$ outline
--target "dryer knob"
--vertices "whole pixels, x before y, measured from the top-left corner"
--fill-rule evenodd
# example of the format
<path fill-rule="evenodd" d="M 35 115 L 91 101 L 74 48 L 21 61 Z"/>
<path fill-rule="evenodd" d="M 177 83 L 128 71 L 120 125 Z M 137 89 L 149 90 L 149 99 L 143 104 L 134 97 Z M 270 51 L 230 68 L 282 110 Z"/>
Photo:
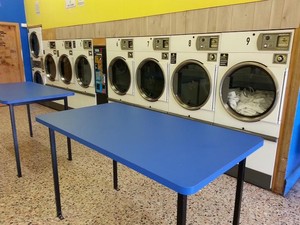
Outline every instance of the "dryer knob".
<path fill-rule="evenodd" d="M 282 62 L 284 59 L 285 58 L 281 55 L 278 55 L 276 59 L 277 62 Z"/>
<path fill-rule="evenodd" d="M 215 60 L 216 56 L 214 54 L 210 54 L 209 56 L 210 60 Z"/>
<path fill-rule="evenodd" d="M 278 64 L 286 64 L 287 62 L 287 54 L 274 54 L 273 61 L 273 63 Z"/>

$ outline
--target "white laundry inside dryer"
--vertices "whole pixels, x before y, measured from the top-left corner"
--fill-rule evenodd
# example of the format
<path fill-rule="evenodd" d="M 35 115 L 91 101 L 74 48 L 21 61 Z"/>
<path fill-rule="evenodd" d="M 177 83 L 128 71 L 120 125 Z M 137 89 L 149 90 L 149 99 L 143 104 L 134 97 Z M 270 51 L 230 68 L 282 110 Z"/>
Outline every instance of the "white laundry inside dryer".
<path fill-rule="evenodd" d="M 255 91 L 251 91 L 244 89 L 229 89 L 228 98 L 228 100 L 230 107 L 238 113 L 242 115 L 249 116 L 256 116 L 264 113 L 268 111 L 268 110 L 272 105 L 274 101 L 275 97 L 275 95 L 274 91 L 260 90 Z"/>

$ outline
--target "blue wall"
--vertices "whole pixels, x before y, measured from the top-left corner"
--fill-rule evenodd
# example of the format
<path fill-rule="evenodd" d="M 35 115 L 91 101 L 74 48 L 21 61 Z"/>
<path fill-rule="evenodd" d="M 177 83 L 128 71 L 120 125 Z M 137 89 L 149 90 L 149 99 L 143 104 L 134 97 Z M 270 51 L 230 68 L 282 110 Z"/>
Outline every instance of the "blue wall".
<path fill-rule="evenodd" d="M 300 93 L 299 91 L 297 106 L 294 123 L 293 131 L 291 139 L 291 143 L 288 158 L 286 173 L 286 177 L 285 180 L 286 184 L 284 194 L 285 196 L 295 184 L 300 177 Z"/>
<path fill-rule="evenodd" d="M 25 13 L 24 0 L 0 0 L 0 21 L 3 22 L 8 22 L 19 23 L 19 24 L 21 39 L 23 58 L 24 67 L 25 73 L 25 79 L 28 81 L 32 81 L 32 76 L 30 58 L 30 52 L 28 42 L 28 32 L 26 26 L 25 28 L 21 27 L 21 23 L 27 24 L 26 23 L 26 18 Z"/>

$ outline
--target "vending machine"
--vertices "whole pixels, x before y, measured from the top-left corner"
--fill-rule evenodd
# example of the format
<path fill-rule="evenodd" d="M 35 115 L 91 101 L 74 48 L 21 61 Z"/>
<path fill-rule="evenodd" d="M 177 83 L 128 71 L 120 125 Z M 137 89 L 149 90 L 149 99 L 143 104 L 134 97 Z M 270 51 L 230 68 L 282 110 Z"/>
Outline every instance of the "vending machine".
<path fill-rule="evenodd" d="M 104 46 L 94 46 L 94 56 L 95 82 L 96 102 L 98 104 L 103 104 L 108 102 L 107 84 L 107 80 L 106 51 L 106 47 Z"/>

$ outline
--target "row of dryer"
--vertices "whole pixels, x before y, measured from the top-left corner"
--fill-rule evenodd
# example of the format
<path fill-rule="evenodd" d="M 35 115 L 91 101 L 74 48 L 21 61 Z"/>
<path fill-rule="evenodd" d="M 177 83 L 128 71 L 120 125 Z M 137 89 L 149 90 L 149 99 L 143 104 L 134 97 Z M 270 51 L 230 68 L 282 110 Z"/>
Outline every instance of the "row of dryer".
<path fill-rule="evenodd" d="M 95 95 L 95 90 L 93 53 L 92 40 L 90 39 L 79 39 L 75 40 L 51 40 L 43 41 L 44 63 L 44 69 L 46 77 L 45 82 L 47 85 L 51 85 L 67 89 L 73 90 L 80 93 L 87 94 Z"/>
<path fill-rule="evenodd" d="M 109 85 L 108 96 L 110 100 L 125 102 L 181 116 L 188 117 L 231 128 L 256 133 L 267 137 L 263 148 L 248 159 L 246 166 L 272 176 L 277 146 L 276 140 L 279 136 L 283 105 L 294 30 L 269 30 L 264 31 L 202 34 L 150 37 L 116 38 L 107 38 L 107 57 Z"/>
<path fill-rule="evenodd" d="M 73 90 L 80 93 L 95 95 L 94 65 L 93 50 L 93 43 L 91 39 L 60 40 L 52 40 L 42 41 L 42 35 L 41 28 L 32 28 L 29 33 L 29 43 L 31 51 L 31 56 L 33 72 L 33 80 L 39 83 L 56 86 L 67 89 Z"/>
<path fill-rule="evenodd" d="M 29 29 L 29 44 L 31 52 L 31 56 L 33 77 L 33 81 L 41 84 L 53 86 L 74 91 L 76 96 L 69 100 L 69 106 L 73 108 L 77 108 L 96 104 L 95 91 L 94 61 L 93 50 L 93 44 L 92 39 L 57 40 L 51 40 L 43 41 L 41 27 Z M 59 100 L 57 103 L 62 104 Z"/>
<path fill-rule="evenodd" d="M 88 39 L 78 39 L 76 40 L 53 40 L 43 41 L 44 52 L 45 72 L 47 78 L 46 82 L 48 85 L 52 85 L 71 90 L 75 91 L 78 93 L 89 94 L 94 96 L 95 94 L 94 66 L 93 48 L 92 40 Z"/>
<path fill-rule="evenodd" d="M 43 55 L 42 36 L 42 32 L 41 27 L 33 27 L 35 28 L 31 28 L 28 36 L 30 51 L 31 62 L 32 68 L 32 77 L 34 82 L 39 83 L 44 83 L 44 79 L 43 70 L 44 66 Z"/>

